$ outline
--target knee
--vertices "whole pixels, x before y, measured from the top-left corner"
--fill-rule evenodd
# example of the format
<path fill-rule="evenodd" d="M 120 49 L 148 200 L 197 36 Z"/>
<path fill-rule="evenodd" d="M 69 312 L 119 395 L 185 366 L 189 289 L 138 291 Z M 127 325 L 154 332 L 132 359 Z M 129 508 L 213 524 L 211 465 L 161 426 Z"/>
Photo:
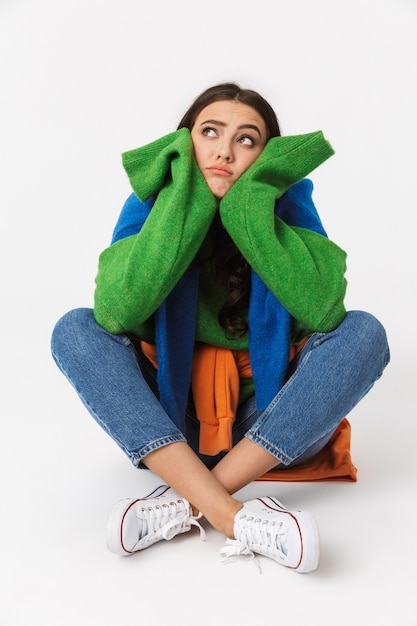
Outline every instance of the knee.
<path fill-rule="evenodd" d="M 381 322 L 373 315 L 367 312 L 361 311 L 349 311 L 346 316 L 344 323 L 349 327 L 349 333 L 352 338 L 355 337 L 357 344 L 361 346 L 365 354 L 370 358 L 379 356 L 382 359 L 383 367 L 387 365 L 390 359 L 390 354 L 386 331 Z"/>
<path fill-rule="evenodd" d="M 95 324 L 92 308 L 77 308 L 66 313 L 57 321 L 53 329 L 51 337 L 51 352 L 55 359 L 61 353 L 63 349 L 72 346 L 76 343 L 75 339 L 81 336 L 91 324 Z"/>

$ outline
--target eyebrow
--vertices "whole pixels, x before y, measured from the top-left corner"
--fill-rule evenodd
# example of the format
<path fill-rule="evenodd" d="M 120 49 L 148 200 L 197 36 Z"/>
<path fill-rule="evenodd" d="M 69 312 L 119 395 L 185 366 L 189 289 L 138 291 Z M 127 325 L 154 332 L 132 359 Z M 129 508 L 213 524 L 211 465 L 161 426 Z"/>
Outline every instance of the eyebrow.
<path fill-rule="evenodd" d="M 239 125 L 238 130 L 249 129 L 251 129 L 257 132 L 260 138 L 262 137 L 259 129 L 256 125 L 250 124 L 244 124 L 240 126 Z M 226 125 L 225 123 L 217 120 L 211 119 L 201 122 L 200 126 L 202 126 L 206 124 L 213 124 L 221 126 L 221 127 L 225 127 Z"/>

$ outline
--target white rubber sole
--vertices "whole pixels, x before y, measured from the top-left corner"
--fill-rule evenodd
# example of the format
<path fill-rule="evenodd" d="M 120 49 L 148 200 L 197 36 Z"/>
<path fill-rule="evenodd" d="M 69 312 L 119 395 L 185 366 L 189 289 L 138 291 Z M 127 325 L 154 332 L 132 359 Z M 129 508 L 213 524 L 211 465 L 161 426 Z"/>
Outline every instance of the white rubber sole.
<path fill-rule="evenodd" d="M 318 527 L 316 522 L 312 516 L 307 513 L 298 513 L 297 511 L 296 518 L 302 539 L 302 553 L 299 565 L 292 569 L 299 573 L 308 573 L 317 569 L 320 555 L 320 540 Z"/>

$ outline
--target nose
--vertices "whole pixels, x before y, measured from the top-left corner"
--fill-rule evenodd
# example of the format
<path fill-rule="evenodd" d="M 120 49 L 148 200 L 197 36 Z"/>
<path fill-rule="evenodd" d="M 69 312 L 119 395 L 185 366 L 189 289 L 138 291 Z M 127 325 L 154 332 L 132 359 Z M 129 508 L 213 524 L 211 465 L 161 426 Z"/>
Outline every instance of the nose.
<path fill-rule="evenodd" d="M 218 151 L 217 160 L 222 160 L 226 162 L 229 162 L 233 160 L 233 150 L 231 145 L 228 141 L 224 140 L 218 146 Z"/>

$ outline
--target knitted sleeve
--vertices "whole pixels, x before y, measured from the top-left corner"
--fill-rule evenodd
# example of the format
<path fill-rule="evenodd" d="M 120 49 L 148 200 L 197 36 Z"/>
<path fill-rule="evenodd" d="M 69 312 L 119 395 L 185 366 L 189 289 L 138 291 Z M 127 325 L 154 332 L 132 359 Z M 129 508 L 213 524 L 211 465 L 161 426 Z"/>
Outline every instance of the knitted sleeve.
<path fill-rule="evenodd" d="M 317 216 L 317 221 L 312 212 L 312 202 L 306 204 L 305 187 L 303 191 L 303 201 L 296 204 L 292 211 L 286 207 L 286 215 L 276 216 L 274 212 L 275 202 L 291 187 L 333 154 L 333 150 L 320 132 L 304 135 L 271 139 L 260 156 L 227 193 L 220 204 L 220 214 L 224 225 L 248 262 L 275 296 L 297 321 L 311 330 L 325 332 L 337 326 L 345 315 L 344 298 L 346 287 L 346 253 L 326 237 Z"/>
<path fill-rule="evenodd" d="M 134 192 L 143 202 L 157 193 L 157 199 L 139 233 L 122 238 L 111 245 L 100 254 L 94 301 L 94 313 L 97 322 L 112 333 L 132 332 L 151 316 L 173 288 L 192 262 L 207 232 L 216 210 L 216 202 L 199 170 L 194 158 L 190 134 L 187 129 L 182 129 L 148 145 L 123 155 L 123 162 Z"/>

